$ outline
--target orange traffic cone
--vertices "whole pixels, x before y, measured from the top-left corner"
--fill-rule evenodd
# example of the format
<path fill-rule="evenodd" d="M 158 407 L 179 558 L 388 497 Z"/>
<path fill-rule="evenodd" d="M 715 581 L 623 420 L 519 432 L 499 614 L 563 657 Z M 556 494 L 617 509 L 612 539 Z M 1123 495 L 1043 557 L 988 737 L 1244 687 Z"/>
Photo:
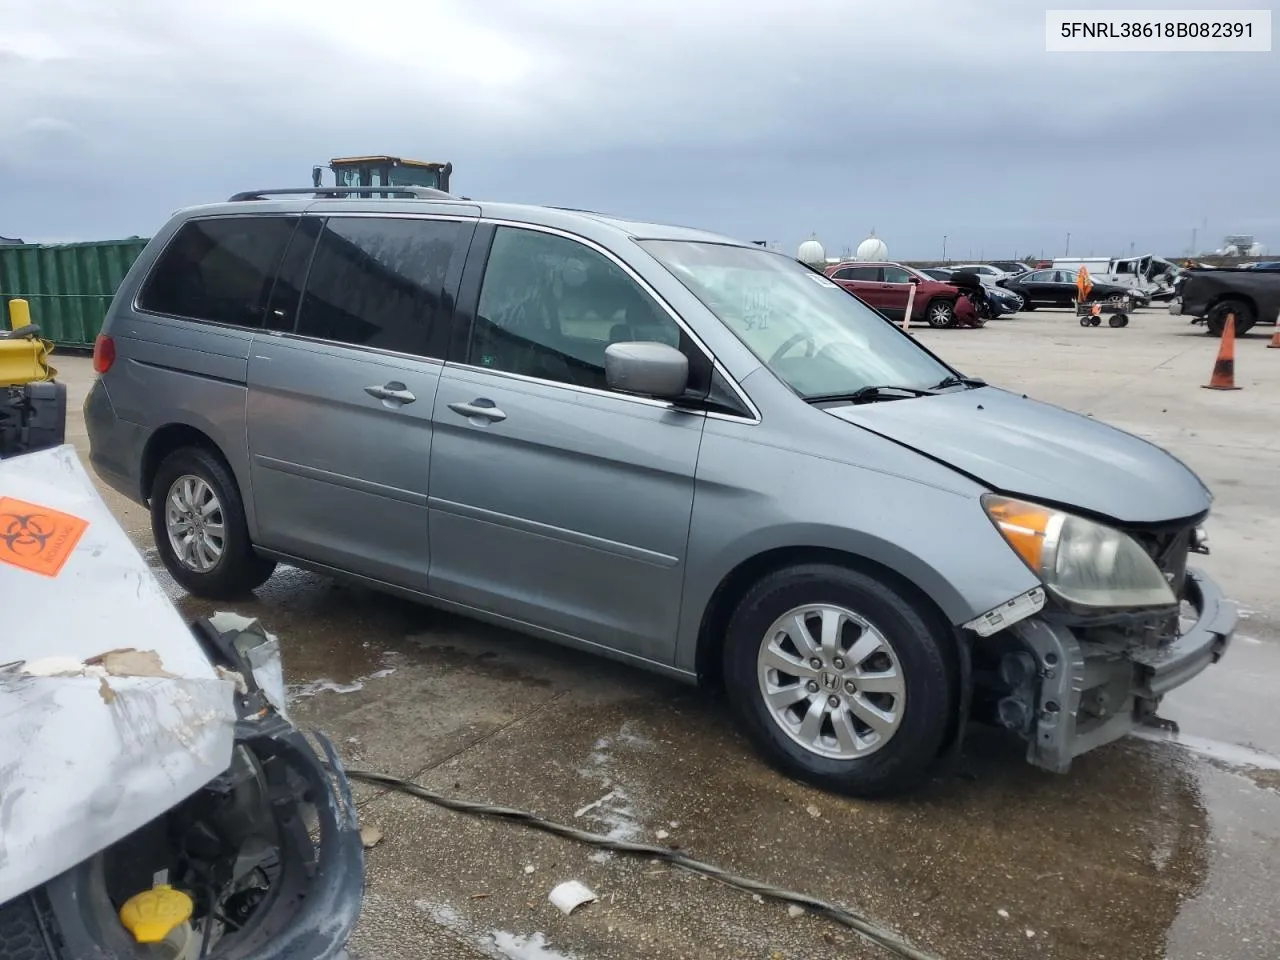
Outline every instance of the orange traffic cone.
<path fill-rule="evenodd" d="M 1280 320 L 1278 320 L 1276 324 L 1275 331 L 1271 340 L 1268 344 L 1268 348 L 1280 348 Z"/>
<path fill-rule="evenodd" d="M 1234 384 L 1234 361 L 1235 317 L 1234 313 L 1228 313 L 1221 338 L 1220 347 L 1211 378 L 1210 383 L 1203 385 L 1206 389 L 1221 390 L 1234 390 L 1241 389 Z"/>

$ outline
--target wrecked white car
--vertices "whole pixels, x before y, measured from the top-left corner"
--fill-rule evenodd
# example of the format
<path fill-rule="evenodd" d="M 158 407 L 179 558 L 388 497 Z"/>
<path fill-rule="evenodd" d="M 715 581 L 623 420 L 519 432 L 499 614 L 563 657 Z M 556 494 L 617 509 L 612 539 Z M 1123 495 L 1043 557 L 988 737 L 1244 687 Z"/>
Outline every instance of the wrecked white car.
<path fill-rule="evenodd" d="M 187 625 L 98 495 L 70 445 L 0 461 L 0 744 L 0 957 L 27 960 L 155 960 L 325 958 L 341 955 L 359 913 L 363 889 L 363 856 L 349 783 L 331 743 L 316 733 L 323 759 L 287 717 L 278 643 L 255 622 L 226 613 Z"/>

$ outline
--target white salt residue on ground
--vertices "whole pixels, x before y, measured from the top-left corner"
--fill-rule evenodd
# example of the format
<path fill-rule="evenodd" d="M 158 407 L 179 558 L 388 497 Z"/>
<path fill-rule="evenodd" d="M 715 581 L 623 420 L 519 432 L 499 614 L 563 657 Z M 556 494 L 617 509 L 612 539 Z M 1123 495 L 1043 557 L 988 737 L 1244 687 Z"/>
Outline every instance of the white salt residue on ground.
<path fill-rule="evenodd" d="M 430 916 L 433 922 L 450 930 L 455 933 L 463 934 L 468 932 L 468 924 L 455 908 L 447 904 L 442 904 L 424 900 L 415 900 L 414 907 L 418 910 Z"/>
<path fill-rule="evenodd" d="M 596 739 L 586 765 L 577 770 L 580 775 L 598 784 L 602 795 L 578 810 L 581 820 L 587 829 L 604 833 L 612 840 L 637 840 L 646 834 L 641 806 L 629 787 L 620 782 L 625 776 L 618 763 L 617 751 L 645 751 L 653 748 L 653 742 L 633 730 L 631 723 L 623 723 L 617 735 Z"/>
<path fill-rule="evenodd" d="M 495 931 L 492 935 L 494 945 L 501 956 L 510 960 L 574 960 L 572 955 L 551 949 L 542 933 L 536 932 L 528 936 L 517 935 L 502 931 Z"/>
<path fill-rule="evenodd" d="M 347 683 L 340 683 L 327 678 L 319 679 L 305 683 L 288 685 L 287 692 L 289 701 L 310 697 L 326 691 L 338 694 L 350 694 L 362 690 L 368 681 L 388 677 L 395 673 L 395 667 L 381 669 L 363 677 L 358 677 Z"/>

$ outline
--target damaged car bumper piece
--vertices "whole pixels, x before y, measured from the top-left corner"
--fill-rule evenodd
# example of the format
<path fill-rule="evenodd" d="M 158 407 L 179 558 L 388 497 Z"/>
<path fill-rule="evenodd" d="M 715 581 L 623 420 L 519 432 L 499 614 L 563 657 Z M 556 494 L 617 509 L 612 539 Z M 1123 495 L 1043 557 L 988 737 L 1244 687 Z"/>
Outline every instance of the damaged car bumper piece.
<path fill-rule="evenodd" d="M 1077 625 L 1059 616 L 1034 612 L 1006 626 L 1023 649 L 1003 656 L 999 669 L 1006 694 L 999 700 L 997 713 L 1000 723 L 1028 740 L 1027 759 L 1033 765 L 1059 773 L 1067 773 L 1074 758 L 1120 738 L 1154 717 L 1162 697 L 1218 662 L 1228 648 L 1237 625 L 1238 613 L 1216 584 L 1198 569 L 1186 570 L 1185 598 L 1197 614 L 1193 622 L 1183 621 L 1177 636 L 1165 643 L 1116 642 L 1113 635 Z M 1023 602 L 1019 609 L 1029 612 L 1031 605 Z"/>
<path fill-rule="evenodd" d="M 187 625 L 98 495 L 70 445 L 0 461 L 0 509 L 8 538 L 0 544 L 0 597 L 7 619 L 0 646 L 0 953 L 28 960 L 125 960 L 203 956 L 213 960 L 326 960 L 341 955 L 358 918 L 364 885 L 363 852 L 350 785 L 332 744 L 320 734 L 306 735 L 288 719 L 279 643 L 255 621 L 225 613 Z"/>

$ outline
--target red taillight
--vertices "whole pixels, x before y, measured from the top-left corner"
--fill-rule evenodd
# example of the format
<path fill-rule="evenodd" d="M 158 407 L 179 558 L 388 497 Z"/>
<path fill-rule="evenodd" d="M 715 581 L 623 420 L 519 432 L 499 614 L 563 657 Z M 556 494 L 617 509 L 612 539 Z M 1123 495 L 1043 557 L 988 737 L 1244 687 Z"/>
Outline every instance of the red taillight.
<path fill-rule="evenodd" d="M 116 357 L 116 353 L 114 341 L 109 335 L 99 334 L 95 341 L 93 356 L 93 367 L 98 374 L 105 374 L 112 366 Z"/>

